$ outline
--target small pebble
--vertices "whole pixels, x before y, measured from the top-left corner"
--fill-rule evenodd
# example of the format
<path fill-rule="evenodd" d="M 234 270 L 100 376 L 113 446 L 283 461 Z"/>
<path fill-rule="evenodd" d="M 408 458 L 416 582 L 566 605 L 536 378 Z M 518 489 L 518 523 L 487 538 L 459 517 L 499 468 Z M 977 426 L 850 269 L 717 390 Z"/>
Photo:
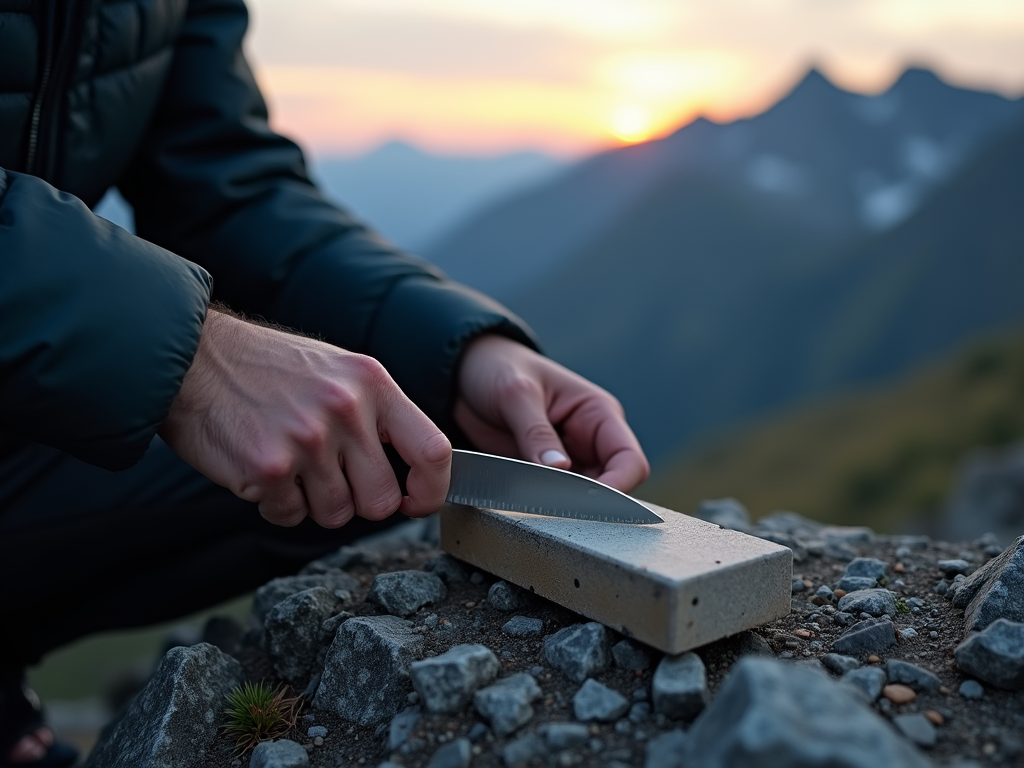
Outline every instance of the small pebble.
<path fill-rule="evenodd" d="M 901 562 L 897 562 L 893 567 L 893 571 L 897 573 L 904 574 L 907 570 L 905 565 Z"/>
<path fill-rule="evenodd" d="M 907 704 L 915 700 L 917 695 L 915 691 L 908 686 L 900 684 L 891 684 L 883 687 L 882 694 L 885 698 L 897 705 Z"/>
<path fill-rule="evenodd" d="M 934 726 L 940 726 L 944 725 L 945 719 L 941 713 L 935 710 L 927 710 L 923 712 L 925 716 Z"/>
<path fill-rule="evenodd" d="M 320 736 L 316 736 L 313 740 L 313 744 L 316 746 L 323 746 L 324 742 L 324 738 Z"/>
<path fill-rule="evenodd" d="M 868 663 L 875 664 L 881 663 L 881 659 L 877 654 L 872 654 L 867 657 Z"/>
<path fill-rule="evenodd" d="M 475 571 L 470 577 L 470 582 L 474 585 L 479 585 L 483 583 L 484 579 L 483 575 L 479 571 Z"/>
<path fill-rule="evenodd" d="M 961 697 L 971 700 L 978 700 L 984 697 L 984 690 L 982 686 L 978 681 L 969 679 L 964 681 L 959 687 L 959 693 Z"/>

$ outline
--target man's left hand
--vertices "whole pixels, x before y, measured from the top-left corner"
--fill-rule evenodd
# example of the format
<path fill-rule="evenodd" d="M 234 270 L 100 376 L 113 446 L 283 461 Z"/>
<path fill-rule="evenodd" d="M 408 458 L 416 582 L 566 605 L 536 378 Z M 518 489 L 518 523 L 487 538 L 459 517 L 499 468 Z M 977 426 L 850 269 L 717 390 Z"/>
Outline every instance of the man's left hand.
<path fill-rule="evenodd" d="M 465 351 L 459 371 L 459 392 L 454 411 L 455 420 L 467 437 L 482 451 L 519 458 L 584 474 L 625 492 L 633 489 L 649 476 L 648 462 L 616 399 L 605 390 L 523 345 L 503 336 L 486 335 L 473 340 Z"/>

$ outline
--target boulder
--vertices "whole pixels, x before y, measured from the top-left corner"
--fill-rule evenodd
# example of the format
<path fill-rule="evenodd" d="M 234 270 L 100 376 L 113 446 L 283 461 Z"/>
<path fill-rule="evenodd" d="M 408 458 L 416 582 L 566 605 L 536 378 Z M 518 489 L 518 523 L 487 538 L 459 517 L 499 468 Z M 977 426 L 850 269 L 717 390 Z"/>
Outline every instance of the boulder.
<path fill-rule="evenodd" d="M 1020 536 L 1011 546 L 958 584 L 953 599 L 953 604 L 965 609 L 965 617 L 968 629 L 981 631 L 998 619 L 1005 619 L 1014 622 L 1024 622 L 1024 536 Z"/>
<path fill-rule="evenodd" d="M 379 574 L 374 579 L 367 597 L 368 601 L 379 606 L 388 613 L 397 616 L 408 616 L 426 605 L 443 601 L 447 596 L 447 591 L 441 579 L 436 574 L 415 570 L 406 570 Z"/>
<path fill-rule="evenodd" d="M 257 590 L 254 597 L 252 612 L 254 617 L 262 624 L 271 609 L 285 599 L 300 592 L 318 587 L 322 587 L 333 593 L 338 600 L 348 600 L 359 587 L 358 580 L 347 574 L 337 570 L 325 573 L 275 578 Z"/>
<path fill-rule="evenodd" d="M 422 651 L 423 637 L 412 632 L 412 623 L 393 616 L 367 616 L 348 619 L 339 628 L 327 653 L 323 672 L 313 700 L 313 708 L 332 712 L 344 720 L 375 726 L 389 721 L 401 708 L 411 687 L 407 669 Z"/>
<path fill-rule="evenodd" d="M 318 657 L 330 638 L 324 636 L 324 622 L 340 611 L 340 603 L 332 591 L 320 586 L 294 594 L 276 604 L 267 614 L 264 623 L 265 647 L 275 671 L 280 677 L 299 690 L 304 689 L 317 668 Z"/>
<path fill-rule="evenodd" d="M 206 643 L 188 647 L 174 647 L 166 653 L 147 684 L 131 703 L 123 717 L 111 728 L 105 731 L 87 759 L 86 768 L 204 768 L 207 763 L 207 751 L 215 741 L 224 718 L 227 694 L 242 682 L 243 670 L 238 662 L 212 645 Z"/>
<path fill-rule="evenodd" d="M 966 673 L 994 686 L 1010 690 L 1024 689 L 1024 623 L 1011 622 L 1005 619 L 997 619 L 979 633 L 973 633 L 955 649 L 954 655 L 958 666 Z"/>
<path fill-rule="evenodd" d="M 685 740 L 682 764 L 690 768 L 751 768 L 770 765 L 774 768 L 877 768 L 881 766 L 900 766 L 904 768 L 926 768 L 932 764 L 869 707 L 821 672 L 776 660 L 748 657 L 736 663 L 711 703 L 695 721 Z"/>

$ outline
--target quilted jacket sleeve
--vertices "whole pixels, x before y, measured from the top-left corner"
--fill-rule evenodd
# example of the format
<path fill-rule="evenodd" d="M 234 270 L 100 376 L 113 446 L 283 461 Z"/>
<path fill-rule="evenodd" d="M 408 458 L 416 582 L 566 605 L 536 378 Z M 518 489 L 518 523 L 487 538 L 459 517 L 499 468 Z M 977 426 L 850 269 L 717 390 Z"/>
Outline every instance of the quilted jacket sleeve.
<path fill-rule="evenodd" d="M 111 469 L 127 468 L 141 457 L 164 418 L 194 355 L 209 299 L 210 279 L 206 271 L 93 215 L 79 199 L 60 192 L 37 178 L 0 169 L 0 435 L 50 445 L 91 463 Z"/>
<path fill-rule="evenodd" d="M 299 147 L 269 129 L 266 107 L 241 51 L 248 16 L 242 0 L 192 0 L 162 99 L 146 139 L 120 188 L 135 208 L 138 234 L 206 267 L 214 276 L 214 296 L 235 309 L 267 318 L 381 360 L 401 387 L 444 430 L 451 432 L 450 413 L 456 364 L 466 340 L 484 331 L 500 332 L 534 346 L 531 332 L 499 304 L 450 281 L 423 260 L 398 251 L 344 211 L 326 201 L 309 180 Z"/>

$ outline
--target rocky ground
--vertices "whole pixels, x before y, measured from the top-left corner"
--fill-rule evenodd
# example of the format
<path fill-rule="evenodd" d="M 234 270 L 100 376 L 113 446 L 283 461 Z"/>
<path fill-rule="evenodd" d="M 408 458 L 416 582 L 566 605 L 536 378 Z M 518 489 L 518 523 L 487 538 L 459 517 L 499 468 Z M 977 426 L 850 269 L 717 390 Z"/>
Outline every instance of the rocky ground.
<path fill-rule="evenodd" d="M 1024 537 L 1005 551 L 991 538 L 951 545 L 921 537 L 887 537 L 859 528 L 827 528 L 791 514 L 777 514 L 752 525 L 738 504 L 705 504 L 701 516 L 783 543 L 795 552 L 792 612 L 780 620 L 670 659 L 564 609 L 442 555 L 421 526 L 337 553 L 308 567 L 300 576 L 273 581 L 257 593 L 251 627 L 212 621 L 204 645 L 172 651 L 119 725 L 107 729 L 88 766 L 164 764 L 263 768 L 377 766 L 387 761 L 402 766 L 597 766 L 872 765 L 1024 766 Z M 285 738 L 240 756 L 219 727 L 224 693 L 241 679 L 283 681 L 304 694 L 297 725 Z"/>

